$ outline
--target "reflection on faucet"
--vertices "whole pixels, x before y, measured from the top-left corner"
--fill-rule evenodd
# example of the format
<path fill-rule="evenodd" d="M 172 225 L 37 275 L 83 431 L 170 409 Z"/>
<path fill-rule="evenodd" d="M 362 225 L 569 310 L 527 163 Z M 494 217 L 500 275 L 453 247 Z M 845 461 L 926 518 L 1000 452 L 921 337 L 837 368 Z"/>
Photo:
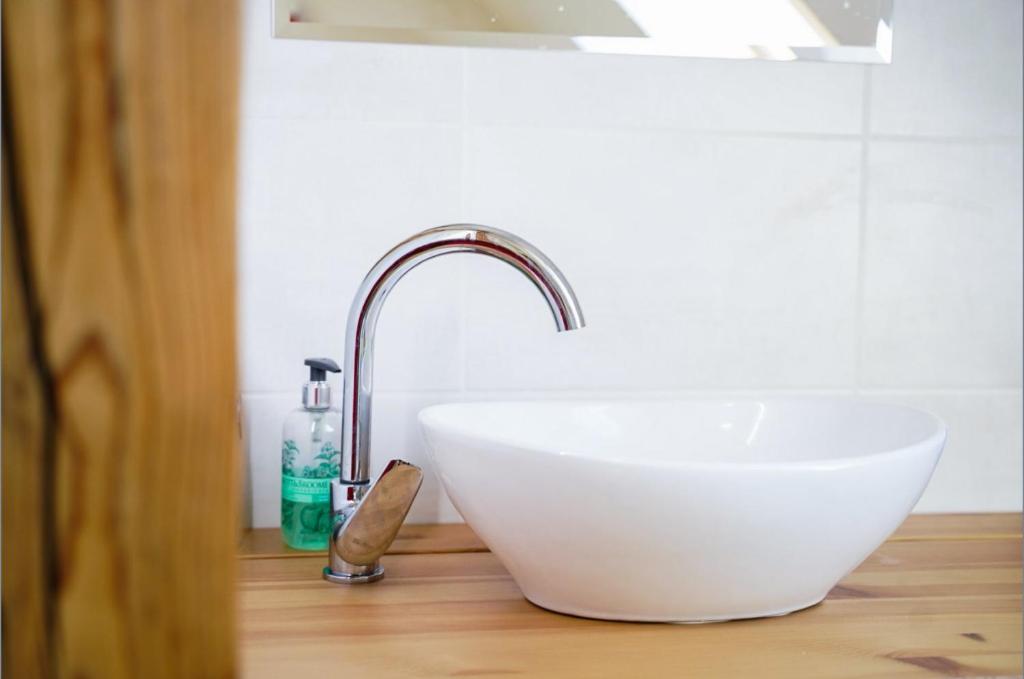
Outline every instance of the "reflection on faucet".
<path fill-rule="evenodd" d="M 578 329 L 584 326 L 582 311 L 569 283 L 553 263 L 535 247 L 513 234 L 489 227 L 474 225 L 449 225 L 423 231 L 396 246 L 374 265 L 363 281 L 350 309 L 345 342 L 343 410 L 343 438 L 340 479 L 332 482 L 331 498 L 334 521 L 328 566 L 324 570 L 324 577 L 332 582 L 349 583 L 370 582 L 384 576 L 378 560 L 393 540 L 413 501 L 423 478 L 420 468 L 400 460 L 392 460 L 372 487 L 369 480 L 370 431 L 372 400 L 372 376 L 374 333 L 381 307 L 391 289 L 408 271 L 427 260 L 443 254 L 469 252 L 495 257 L 515 267 L 533 283 L 548 303 L 559 331 Z"/>

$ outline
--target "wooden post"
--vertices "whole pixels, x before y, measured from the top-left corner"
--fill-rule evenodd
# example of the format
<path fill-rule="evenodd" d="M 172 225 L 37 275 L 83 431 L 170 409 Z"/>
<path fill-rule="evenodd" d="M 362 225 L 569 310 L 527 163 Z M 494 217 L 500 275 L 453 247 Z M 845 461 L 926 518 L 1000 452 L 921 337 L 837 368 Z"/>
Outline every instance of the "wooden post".
<path fill-rule="evenodd" d="M 227 677 L 235 675 L 234 593 L 237 491 L 234 222 L 237 69 L 237 6 L 221 0 L 148 0 L 141 2 L 3 0 L 2 480 L 3 522 L 3 675 L 13 677 Z"/>

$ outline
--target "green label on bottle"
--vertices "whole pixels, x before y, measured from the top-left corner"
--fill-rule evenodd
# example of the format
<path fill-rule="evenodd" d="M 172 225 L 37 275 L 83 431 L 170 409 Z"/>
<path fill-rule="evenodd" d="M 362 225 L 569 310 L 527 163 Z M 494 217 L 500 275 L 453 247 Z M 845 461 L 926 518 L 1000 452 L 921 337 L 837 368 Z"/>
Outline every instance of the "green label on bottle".
<path fill-rule="evenodd" d="M 330 478 L 302 478 L 284 474 L 282 478 L 282 497 L 287 500 L 304 503 L 317 503 L 330 502 Z"/>

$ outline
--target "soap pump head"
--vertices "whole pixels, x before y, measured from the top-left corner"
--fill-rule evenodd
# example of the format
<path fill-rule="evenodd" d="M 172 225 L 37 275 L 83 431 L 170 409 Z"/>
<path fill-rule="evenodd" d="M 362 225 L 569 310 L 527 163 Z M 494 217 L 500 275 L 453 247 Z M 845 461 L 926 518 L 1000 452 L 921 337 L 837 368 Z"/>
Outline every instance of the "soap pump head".
<path fill-rule="evenodd" d="M 309 381 L 303 385 L 302 396 L 303 407 L 313 410 L 327 410 L 331 404 L 330 386 L 326 377 L 326 372 L 340 373 L 341 369 L 334 361 L 328 358 L 308 358 L 303 363 L 310 368 Z"/>

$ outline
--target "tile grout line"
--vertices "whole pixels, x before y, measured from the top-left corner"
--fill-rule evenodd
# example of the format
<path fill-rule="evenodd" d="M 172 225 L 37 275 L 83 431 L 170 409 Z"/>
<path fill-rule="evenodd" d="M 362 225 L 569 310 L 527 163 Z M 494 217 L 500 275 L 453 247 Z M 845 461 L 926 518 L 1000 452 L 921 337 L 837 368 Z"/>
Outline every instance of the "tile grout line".
<path fill-rule="evenodd" d="M 862 394 L 864 381 L 865 287 L 868 205 L 869 180 L 870 139 L 871 78 L 872 74 L 871 66 L 865 65 L 862 98 L 861 143 L 858 213 L 858 236 L 855 305 L 855 352 L 854 393 L 858 395 Z"/>
<path fill-rule="evenodd" d="M 690 137 L 776 139 L 832 141 L 857 141 L 864 137 L 863 131 L 853 132 L 826 132 L 822 133 L 756 129 L 750 128 L 723 130 L 677 127 L 658 125 L 647 126 L 641 125 L 551 125 L 528 123 L 478 122 L 473 125 L 482 129 L 499 129 L 563 132 L 604 133 L 631 133 L 674 134 Z M 448 122 L 425 120 L 377 120 L 337 117 L 328 115 L 316 116 L 272 115 L 245 114 L 240 118 L 248 120 L 302 122 L 310 121 L 339 123 L 370 127 L 461 129 L 466 126 L 463 121 Z M 926 135 L 887 133 L 874 133 L 868 135 L 871 141 L 897 143 L 927 143 L 945 145 L 981 145 L 1020 144 L 1024 139 L 1016 135 Z"/>

